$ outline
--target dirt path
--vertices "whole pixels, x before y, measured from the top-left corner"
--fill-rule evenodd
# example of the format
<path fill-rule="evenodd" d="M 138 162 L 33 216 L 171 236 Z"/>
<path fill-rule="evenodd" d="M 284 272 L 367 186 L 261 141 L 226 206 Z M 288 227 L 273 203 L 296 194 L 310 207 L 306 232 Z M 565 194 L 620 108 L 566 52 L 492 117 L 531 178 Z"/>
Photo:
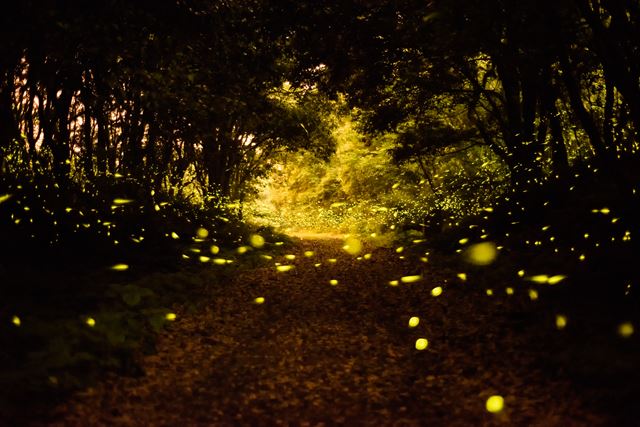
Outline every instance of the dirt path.
<path fill-rule="evenodd" d="M 535 342 L 547 319 L 521 307 L 526 296 L 488 300 L 483 290 L 455 280 L 455 273 L 409 259 L 402 260 L 394 250 L 376 249 L 369 260 L 357 260 L 341 250 L 342 240 L 317 238 L 301 240 L 292 250 L 296 260 L 274 259 L 295 266 L 294 270 L 282 273 L 271 266 L 245 272 L 223 287 L 222 297 L 213 298 L 205 311 L 194 315 L 182 315 L 160 339 L 157 354 L 146 358 L 143 364 L 146 375 L 138 378 L 111 377 L 57 409 L 58 421 L 53 425 L 131 425 L 178 426 L 201 425 L 433 425 L 606 425 L 615 421 L 590 400 L 594 395 L 582 391 L 543 355 L 554 349 Z M 505 411 L 495 415 L 485 411 L 485 400 L 495 393 L 505 397 Z M 402 276 L 420 274 L 425 278 L 419 282 L 392 287 L 387 283 Z M 430 345 L 422 352 L 414 348 L 416 338 L 427 337 Z M 409 328 L 407 322 L 412 315 L 422 319 L 417 327 Z M 444 294 L 433 298 L 431 288 L 442 285 Z M 264 304 L 255 304 L 254 298 L 265 297 Z M 314 251 L 314 257 L 304 257 L 304 251 Z M 339 280 L 334 287 L 328 281 Z"/>

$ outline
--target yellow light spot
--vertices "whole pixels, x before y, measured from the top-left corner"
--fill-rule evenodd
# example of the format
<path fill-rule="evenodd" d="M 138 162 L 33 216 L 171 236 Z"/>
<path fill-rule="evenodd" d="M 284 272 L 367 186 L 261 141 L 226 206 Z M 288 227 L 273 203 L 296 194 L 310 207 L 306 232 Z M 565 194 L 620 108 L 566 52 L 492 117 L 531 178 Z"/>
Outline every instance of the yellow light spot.
<path fill-rule="evenodd" d="M 410 276 L 405 276 L 400 279 L 402 283 L 406 283 L 406 284 L 410 283 L 414 283 L 422 279 L 422 276 L 420 275 L 412 275 Z"/>
<path fill-rule="evenodd" d="M 491 413 L 497 413 L 502 411 L 504 407 L 504 398 L 501 396 L 497 395 L 493 395 L 488 398 L 486 402 L 486 410 Z"/>
<path fill-rule="evenodd" d="M 312 251 L 305 251 L 304 253 L 305 257 L 312 257 L 314 256 L 314 252 Z"/>
<path fill-rule="evenodd" d="M 214 264 L 219 265 L 225 265 L 227 263 L 225 259 L 219 258 L 214 258 L 213 261 Z"/>
<path fill-rule="evenodd" d="M 493 296 L 493 290 L 491 289 L 487 289 L 486 292 L 487 296 Z"/>
<path fill-rule="evenodd" d="M 241 246 L 237 248 L 237 253 L 241 255 L 247 253 L 251 248 L 248 246 Z"/>
<path fill-rule="evenodd" d="M 296 256 L 292 254 L 288 254 L 284 256 L 284 258 L 291 261 L 295 260 Z"/>
<path fill-rule="evenodd" d="M 4 194 L 0 196 L 0 203 L 3 203 L 10 199 L 13 196 L 10 194 Z"/>
<path fill-rule="evenodd" d="M 165 319 L 169 321 L 175 321 L 177 316 L 176 315 L 175 313 L 168 313 L 165 315 Z"/>
<path fill-rule="evenodd" d="M 218 246 L 214 245 L 213 244 L 210 248 L 210 252 L 215 255 L 216 253 L 217 255 L 220 251 L 220 248 Z"/>
<path fill-rule="evenodd" d="M 17 327 L 21 326 L 21 320 L 18 316 L 14 315 L 12 318 L 12 323 Z"/>
<path fill-rule="evenodd" d="M 124 271 L 129 269 L 129 266 L 126 264 L 116 264 L 111 267 L 111 270 L 118 271 Z"/>
<path fill-rule="evenodd" d="M 361 252 L 362 248 L 362 244 L 360 240 L 355 237 L 351 236 L 350 236 L 346 238 L 343 246 L 343 250 L 349 254 L 354 256 L 359 254 Z"/>
<path fill-rule="evenodd" d="M 370 260 L 372 258 L 372 254 L 368 253 L 366 254 L 362 257 L 366 260 Z"/>
<path fill-rule="evenodd" d="M 157 204 L 154 205 L 154 209 L 156 212 L 160 211 L 160 206 Z"/>
<path fill-rule="evenodd" d="M 491 242 L 485 242 L 470 246 L 465 253 L 467 261 L 472 264 L 482 266 L 491 264 L 495 259 L 497 255 L 497 251 L 495 245 Z"/>
<path fill-rule="evenodd" d="M 249 239 L 251 245 L 255 248 L 262 248 L 265 244 L 265 238 L 260 235 L 256 234 L 252 234 Z"/>
<path fill-rule="evenodd" d="M 113 204 L 116 205 L 120 205 L 129 204 L 133 202 L 135 200 L 129 199 L 117 198 L 113 200 Z"/>
<path fill-rule="evenodd" d="M 263 297 L 258 297 L 254 299 L 255 304 L 263 304 L 265 302 L 265 298 Z"/>
<path fill-rule="evenodd" d="M 334 279 L 332 279 L 329 281 L 330 285 L 334 286 L 338 285 L 338 280 Z"/>
<path fill-rule="evenodd" d="M 534 301 L 538 299 L 539 295 L 536 289 L 531 289 L 528 291 L 528 295 L 531 300 Z"/>
<path fill-rule="evenodd" d="M 605 207 L 605 208 L 600 209 L 600 211 L 599 212 L 605 215 L 609 214 L 610 213 L 610 209 Z"/>
<path fill-rule="evenodd" d="M 459 244 L 463 245 L 469 242 L 469 238 L 463 238 L 458 241 L 459 243 Z"/>
<path fill-rule="evenodd" d="M 581 261 L 584 261 L 586 258 L 587 257 L 583 254 L 582 253 L 579 257 L 580 262 Z"/>
<path fill-rule="evenodd" d="M 203 263 L 210 261 L 210 257 L 206 256 L 200 256 L 199 258 L 200 262 L 204 262 Z"/>
<path fill-rule="evenodd" d="M 634 328 L 632 323 L 630 322 L 624 322 L 618 326 L 618 333 L 621 337 L 626 338 L 627 338 L 631 337 L 634 333 Z"/>
<path fill-rule="evenodd" d="M 519 270 L 517 274 L 518 274 L 519 277 L 524 277 L 525 273 L 525 270 Z"/>
<path fill-rule="evenodd" d="M 442 287 L 439 286 L 434 288 L 431 291 L 431 295 L 435 297 L 436 297 L 442 294 L 443 290 Z"/>
<path fill-rule="evenodd" d="M 399 281 L 397 280 L 392 280 L 387 283 L 391 286 L 395 286 L 394 287 L 399 285 Z"/>
<path fill-rule="evenodd" d="M 344 202 L 335 202 L 330 205 L 330 208 L 336 208 L 341 207 L 346 205 L 346 203 Z"/>
<path fill-rule="evenodd" d="M 337 261 L 337 259 L 335 258 L 334 258 L 327 259 L 327 262 L 332 263 L 336 263 Z"/>
<path fill-rule="evenodd" d="M 176 232 L 172 232 L 171 235 L 172 238 L 175 239 L 179 239 L 179 235 Z"/>
<path fill-rule="evenodd" d="M 209 234 L 209 231 L 206 229 L 201 227 L 197 229 L 196 234 L 198 238 L 203 239 L 207 238 Z"/>
<path fill-rule="evenodd" d="M 411 328 L 417 327 L 420 321 L 420 320 L 418 317 L 414 316 L 409 319 L 408 326 Z"/>
<path fill-rule="evenodd" d="M 526 279 L 535 283 L 544 284 L 545 284 L 548 282 L 549 278 L 549 276 L 547 275 L 535 275 L 533 276 L 529 277 Z"/>
<path fill-rule="evenodd" d="M 461 281 L 466 281 L 467 279 L 467 274 L 465 273 L 458 273 L 457 276 Z"/>
<path fill-rule="evenodd" d="M 415 347 L 416 349 L 421 351 L 427 348 L 428 344 L 428 340 L 425 338 L 418 338 L 415 343 Z"/>
<path fill-rule="evenodd" d="M 558 330 L 564 329 L 567 325 L 567 317 L 563 315 L 556 315 L 556 326 Z"/>
<path fill-rule="evenodd" d="M 292 265 L 279 265 L 281 266 L 277 266 L 276 268 L 278 272 L 286 272 L 290 271 L 294 269 L 294 266 Z"/>
<path fill-rule="evenodd" d="M 509 295 L 513 295 L 514 293 L 514 289 L 511 287 L 507 287 L 505 290 L 506 294 Z"/>
<path fill-rule="evenodd" d="M 547 283 L 550 285 L 554 285 L 562 281 L 568 277 L 564 275 L 555 275 L 553 276 L 548 278 Z"/>
<path fill-rule="evenodd" d="M 274 258 L 271 256 L 266 254 L 262 254 L 261 257 L 266 260 L 271 260 Z"/>
<path fill-rule="evenodd" d="M 317 263 L 313 265 L 317 268 L 321 266 L 323 264 L 319 263 Z"/>
<path fill-rule="evenodd" d="M 391 188 L 393 189 L 397 189 L 400 185 L 400 183 L 394 183 Z"/>
<path fill-rule="evenodd" d="M 90 327 L 94 327 L 96 323 L 95 319 L 91 318 L 92 317 L 87 317 L 85 321 L 86 324 Z"/>

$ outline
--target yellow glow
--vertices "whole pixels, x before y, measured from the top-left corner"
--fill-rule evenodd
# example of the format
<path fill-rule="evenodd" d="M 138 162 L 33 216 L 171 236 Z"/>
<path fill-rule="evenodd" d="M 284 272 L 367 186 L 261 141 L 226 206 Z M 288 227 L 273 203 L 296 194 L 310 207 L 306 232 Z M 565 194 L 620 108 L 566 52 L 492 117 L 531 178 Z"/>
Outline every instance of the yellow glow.
<path fill-rule="evenodd" d="M 337 261 L 337 259 L 335 258 L 334 258 L 327 259 L 327 262 L 332 263 L 336 263 Z"/>
<path fill-rule="evenodd" d="M 539 296 L 537 290 L 533 289 L 530 289 L 528 292 L 528 294 L 529 298 L 533 301 L 537 300 Z"/>
<path fill-rule="evenodd" d="M 431 295 L 435 297 L 436 297 L 442 294 L 443 290 L 442 287 L 439 286 L 434 288 L 431 291 Z"/>
<path fill-rule="evenodd" d="M 210 252 L 215 255 L 216 253 L 217 255 L 220 251 L 220 248 L 218 246 L 214 245 L 213 244 L 210 248 Z"/>
<path fill-rule="evenodd" d="M 276 268 L 278 272 L 286 272 L 290 271 L 294 269 L 294 266 L 292 265 L 279 265 L 281 266 L 277 266 Z"/>
<path fill-rule="evenodd" d="M 414 283 L 422 279 L 422 276 L 420 275 L 413 275 L 409 276 L 405 276 L 400 279 L 402 283 Z"/>
<path fill-rule="evenodd" d="M 338 285 L 338 280 L 334 279 L 332 279 L 329 281 L 330 285 L 334 286 Z"/>
<path fill-rule="evenodd" d="M 262 254 L 261 257 L 266 260 L 271 260 L 274 258 L 271 256 L 266 254 Z"/>
<path fill-rule="evenodd" d="M 563 315 L 556 315 L 556 326 L 559 330 L 564 329 L 567 325 L 567 317 Z"/>
<path fill-rule="evenodd" d="M 393 280 L 388 282 L 388 284 L 391 286 L 398 286 L 399 282 L 398 280 Z"/>
<path fill-rule="evenodd" d="M 467 279 L 467 274 L 465 273 L 461 273 L 457 274 L 457 277 L 462 281 L 466 281 Z"/>
<path fill-rule="evenodd" d="M 504 400 L 502 396 L 497 395 L 493 395 L 488 398 L 486 402 L 486 410 L 489 412 L 493 413 L 497 413 L 503 410 L 504 406 Z"/>
<path fill-rule="evenodd" d="M 225 259 L 219 258 L 215 258 L 214 260 L 213 258 L 213 263 L 217 265 L 225 265 L 227 263 Z"/>
<path fill-rule="evenodd" d="M 176 232 L 172 232 L 171 235 L 172 238 L 175 239 L 179 239 L 179 235 Z"/>
<path fill-rule="evenodd" d="M 312 257 L 314 256 L 314 252 L 312 251 L 305 251 L 304 253 L 305 257 Z"/>
<path fill-rule="evenodd" d="M 534 282 L 534 283 L 545 284 L 548 282 L 549 278 L 549 276 L 545 275 L 536 275 L 529 277 L 528 280 Z"/>
<path fill-rule="evenodd" d="M 12 323 L 16 326 L 18 327 L 21 326 L 21 320 L 18 316 L 14 315 L 12 318 Z"/>
<path fill-rule="evenodd" d="M 207 229 L 200 227 L 202 228 L 198 228 L 196 232 L 197 237 L 201 239 L 204 239 L 208 237 L 209 233 Z"/>
<path fill-rule="evenodd" d="M 408 326 L 411 328 L 417 327 L 420 321 L 420 320 L 418 317 L 414 316 L 409 319 Z"/>
<path fill-rule="evenodd" d="M 254 302 L 257 304 L 263 304 L 265 302 L 265 298 L 263 297 L 258 297 L 254 299 Z"/>
<path fill-rule="evenodd" d="M 396 253 L 402 253 L 404 251 L 404 247 L 400 247 L 396 248 Z"/>
<path fill-rule="evenodd" d="M 177 316 L 176 315 L 175 313 L 168 313 L 165 315 L 165 319 L 169 321 L 175 321 Z"/>
<path fill-rule="evenodd" d="M 94 327 L 96 323 L 95 319 L 91 318 L 92 317 L 87 317 L 85 321 L 86 324 L 90 327 Z"/>
<path fill-rule="evenodd" d="M 359 254 L 361 252 L 362 248 L 362 244 L 360 240 L 352 236 L 350 236 L 346 238 L 344 243 L 343 250 L 349 254 L 354 256 Z"/>
<path fill-rule="evenodd" d="M 260 235 L 256 234 L 252 234 L 249 239 L 251 245 L 255 248 L 261 248 L 263 247 L 265 243 L 265 238 Z"/>
<path fill-rule="evenodd" d="M 296 256 L 292 254 L 288 254 L 284 256 L 285 259 L 290 260 L 290 261 L 295 260 Z"/>
<path fill-rule="evenodd" d="M 247 253 L 250 249 L 250 247 L 248 246 L 241 246 L 237 248 L 237 253 L 242 255 L 243 254 Z"/>
<path fill-rule="evenodd" d="M 372 258 L 372 254 L 370 253 L 365 254 L 363 257 L 365 260 L 368 260 Z"/>
<path fill-rule="evenodd" d="M 547 283 L 550 285 L 554 285 L 562 281 L 568 277 L 564 275 L 555 275 L 553 276 L 548 278 Z"/>
<path fill-rule="evenodd" d="M 459 240 L 459 244 L 463 245 L 469 242 L 469 238 L 463 238 Z"/>
<path fill-rule="evenodd" d="M 465 252 L 467 261 L 472 264 L 482 266 L 491 264 L 497 256 L 497 250 L 495 246 L 492 242 L 482 242 L 484 243 L 475 244 L 469 247 Z"/>
<path fill-rule="evenodd" d="M 626 338 L 627 338 L 631 337 L 634 333 L 634 328 L 632 323 L 630 322 L 624 322 L 618 326 L 618 333 L 621 337 Z"/>
<path fill-rule="evenodd" d="M 0 203 L 3 203 L 10 199 L 13 196 L 10 194 L 4 194 L 0 196 Z"/>
<path fill-rule="evenodd" d="M 513 295 L 514 293 L 514 289 L 510 287 L 507 287 L 505 290 L 508 296 L 509 295 Z"/>
<path fill-rule="evenodd" d="M 487 289 L 486 292 L 487 296 L 493 296 L 493 290 L 491 289 Z"/>
<path fill-rule="evenodd" d="M 525 273 L 525 270 L 519 270 L 518 272 L 518 276 L 520 277 L 524 277 Z"/>
<path fill-rule="evenodd" d="M 210 261 L 210 257 L 206 256 L 200 256 L 199 258 L 200 262 L 206 262 Z"/>
<path fill-rule="evenodd" d="M 112 270 L 117 271 L 123 271 L 128 270 L 129 266 L 126 264 L 116 264 L 111 267 Z"/>
<path fill-rule="evenodd" d="M 113 204 L 116 205 L 120 205 L 129 204 L 133 202 L 135 200 L 129 199 L 127 199 L 117 198 L 113 200 Z"/>
<path fill-rule="evenodd" d="M 420 351 L 426 349 L 428 345 L 428 340 L 425 338 L 420 338 L 416 340 L 415 344 L 415 348 Z"/>

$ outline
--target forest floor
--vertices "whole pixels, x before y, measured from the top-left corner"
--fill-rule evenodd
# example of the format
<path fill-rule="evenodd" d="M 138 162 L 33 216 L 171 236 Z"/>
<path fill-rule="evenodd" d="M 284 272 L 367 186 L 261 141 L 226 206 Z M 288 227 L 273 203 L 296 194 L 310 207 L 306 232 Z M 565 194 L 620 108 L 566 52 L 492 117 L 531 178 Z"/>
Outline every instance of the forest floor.
<path fill-rule="evenodd" d="M 518 425 L 563 426 L 632 425 L 640 420 L 633 404 L 639 395 L 637 349 L 614 333 L 600 335 L 587 325 L 592 303 L 582 301 L 563 330 L 556 329 L 557 300 L 530 300 L 526 290 L 511 283 L 495 283 L 496 294 L 491 297 L 471 280 L 461 281 L 451 263 L 431 256 L 427 264 L 416 259 L 424 254 L 398 253 L 393 248 L 364 248 L 372 257 L 358 260 L 342 250 L 343 241 L 337 236 L 299 236 L 287 253 L 297 255 L 293 262 L 278 255 L 273 261 L 295 265 L 293 270 L 279 273 L 272 264 L 243 271 L 225 283 L 215 285 L 202 309 L 194 313 L 176 311 L 177 318 L 159 338 L 156 354 L 145 356 L 141 363 L 144 374 L 134 378 L 112 374 L 56 408 L 52 419 L 39 425 L 155 425 L 407 425 Z M 493 395 L 504 396 L 504 410 L 494 415 L 485 409 L 486 399 Z M 390 286 L 389 282 L 410 275 L 422 275 L 420 281 Z M 417 338 L 428 338 L 428 347 L 420 352 L 415 347 Z M 412 315 L 421 318 L 416 328 L 407 326 Z M 441 285 L 443 293 L 434 297 L 430 290 Z M 516 287 L 512 296 L 503 292 L 506 286 Z M 256 297 L 264 297 L 262 305 L 255 302 Z"/>

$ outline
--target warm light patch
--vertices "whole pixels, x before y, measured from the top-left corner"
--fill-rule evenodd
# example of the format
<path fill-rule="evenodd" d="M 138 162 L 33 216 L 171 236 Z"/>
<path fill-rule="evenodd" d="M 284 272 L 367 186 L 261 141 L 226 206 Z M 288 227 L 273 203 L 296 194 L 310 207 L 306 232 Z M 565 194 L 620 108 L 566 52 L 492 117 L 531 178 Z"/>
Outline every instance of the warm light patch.
<path fill-rule="evenodd" d="M 202 228 L 198 228 L 196 232 L 196 236 L 201 239 L 204 239 L 208 237 L 209 233 L 207 229 L 200 227 Z"/>
<path fill-rule="evenodd" d="M 484 242 L 470 246 L 465 252 L 466 260 L 470 263 L 476 265 L 482 266 L 491 264 L 497 256 L 497 250 L 495 246 L 492 242 Z"/>
<path fill-rule="evenodd" d="M 263 304 L 265 302 L 265 298 L 263 297 L 258 297 L 254 299 L 254 303 L 257 304 Z"/>
<path fill-rule="evenodd" d="M 21 326 L 21 320 L 18 316 L 14 315 L 12 318 L 12 324 L 13 324 L 18 327 Z"/>
<path fill-rule="evenodd" d="M 534 301 L 538 299 L 539 295 L 536 289 L 531 289 L 528 291 L 528 295 L 531 300 Z"/>
<path fill-rule="evenodd" d="M 486 402 L 486 410 L 489 412 L 493 413 L 497 413 L 502 411 L 504 407 L 504 398 L 501 396 L 497 395 L 493 395 L 488 398 Z"/>
<path fill-rule="evenodd" d="M 129 269 L 129 266 L 126 264 L 116 264 L 111 267 L 111 270 L 118 271 L 125 271 Z"/>
<path fill-rule="evenodd" d="M 252 234 L 249 239 L 250 244 L 255 248 L 262 248 L 265 244 L 265 238 L 258 234 Z"/>
<path fill-rule="evenodd" d="M 312 251 L 305 251 L 304 253 L 305 257 L 312 257 L 314 256 L 314 252 Z"/>
<path fill-rule="evenodd" d="M 418 317 L 414 316 L 409 319 L 408 323 L 408 327 L 413 328 L 419 325 L 420 320 Z"/>
<path fill-rule="evenodd" d="M 415 347 L 416 349 L 421 351 L 427 348 L 428 344 L 428 340 L 425 338 L 418 338 L 415 343 Z"/>
<path fill-rule="evenodd" d="M 443 290 L 442 287 L 439 286 L 434 288 L 431 291 L 431 295 L 435 297 L 436 297 L 442 294 Z"/>
<path fill-rule="evenodd" d="M 91 317 L 87 317 L 85 321 L 86 324 L 90 327 L 94 327 L 96 323 L 95 319 L 94 319 Z"/>
<path fill-rule="evenodd" d="M 292 254 L 287 254 L 283 257 L 286 259 L 291 261 L 295 260 L 296 256 Z"/>
<path fill-rule="evenodd" d="M 349 254 L 354 256 L 360 253 L 362 249 L 362 244 L 360 240 L 352 236 L 350 236 L 346 238 L 342 249 Z"/>
<path fill-rule="evenodd" d="M 172 232 L 171 235 L 172 238 L 175 239 L 179 239 L 179 235 L 176 232 Z"/>
<path fill-rule="evenodd" d="M 558 314 L 560 315 L 556 315 L 556 325 L 557 329 L 561 330 L 565 328 L 567 325 L 567 317 L 564 315 L 562 315 Z"/>
<path fill-rule="evenodd" d="M 13 196 L 10 194 L 4 194 L 0 196 L 0 203 L 3 203 L 10 199 Z"/>
<path fill-rule="evenodd" d="M 626 338 L 627 338 L 631 337 L 634 333 L 634 328 L 632 323 L 630 322 L 623 322 L 625 323 L 621 323 L 618 327 L 618 333 L 621 337 Z"/>
<path fill-rule="evenodd" d="M 214 245 L 213 244 L 210 248 L 210 252 L 215 255 L 216 253 L 217 255 L 220 251 L 220 248 L 218 246 Z"/>
<path fill-rule="evenodd" d="M 334 286 L 338 285 L 339 282 L 337 281 L 339 280 L 333 279 L 332 278 L 329 282 L 330 285 Z"/>
<path fill-rule="evenodd" d="M 294 269 L 294 266 L 292 265 L 279 265 L 281 266 L 277 266 L 276 268 L 278 272 L 286 272 L 290 271 Z"/>
<path fill-rule="evenodd" d="M 165 319 L 169 321 L 175 321 L 177 317 L 175 313 L 168 313 L 165 315 Z"/>
<path fill-rule="evenodd" d="M 467 280 L 467 274 L 465 273 L 458 273 L 457 276 L 462 282 L 463 280 L 463 282 Z"/>
<path fill-rule="evenodd" d="M 400 279 L 402 283 L 406 283 L 406 284 L 410 283 L 414 283 L 420 280 L 421 280 L 422 276 L 420 275 L 413 275 L 409 276 L 405 276 Z"/>

